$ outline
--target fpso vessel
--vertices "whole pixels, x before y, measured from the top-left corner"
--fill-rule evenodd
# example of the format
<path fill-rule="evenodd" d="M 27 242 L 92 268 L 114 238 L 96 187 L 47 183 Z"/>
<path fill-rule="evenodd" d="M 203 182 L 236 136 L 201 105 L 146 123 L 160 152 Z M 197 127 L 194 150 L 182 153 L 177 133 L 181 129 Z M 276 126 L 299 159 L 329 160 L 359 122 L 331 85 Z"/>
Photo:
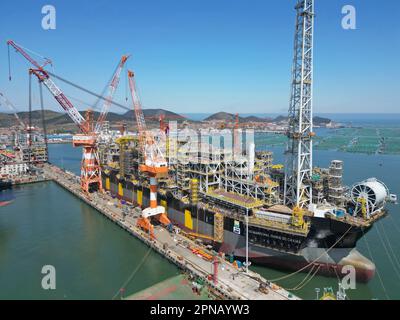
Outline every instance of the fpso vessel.
<path fill-rule="evenodd" d="M 169 162 L 169 176 L 163 181 L 159 181 L 158 197 L 160 204 L 165 207 L 169 219 L 190 236 L 211 243 L 216 250 L 240 259 L 248 256 L 251 262 L 278 268 L 319 272 L 328 275 L 340 276 L 344 265 L 354 266 L 358 280 L 367 281 L 374 276 L 375 265 L 356 250 L 357 241 L 370 230 L 374 222 L 385 214 L 384 205 L 390 197 L 387 187 L 380 181 L 374 178 L 363 181 L 346 190 L 342 185 L 342 161 L 333 160 L 329 169 L 323 169 L 307 167 L 301 183 L 307 184 L 306 204 L 313 203 L 307 208 L 290 208 L 282 205 L 284 197 L 283 166 L 272 165 L 272 157 L 269 153 L 255 154 L 255 143 L 249 143 L 246 134 L 246 157 L 240 152 L 229 151 L 230 142 L 221 148 L 226 150 L 221 153 L 220 137 L 214 138 L 213 126 L 217 123 L 211 123 L 205 136 L 191 140 L 190 136 L 194 131 L 185 126 L 179 135 L 182 139 L 178 142 L 178 127 L 168 126 L 168 134 L 164 134 L 163 122 L 160 116 L 160 130 L 154 134 L 155 143 L 151 143 L 152 149 L 156 144 L 165 149 L 161 152 Z M 295 8 L 297 12 L 292 80 L 292 92 L 287 135 L 292 143 L 292 156 L 297 145 L 303 148 L 302 160 L 298 159 L 298 164 L 312 164 L 312 138 L 315 134 L 312 130 L 312 58 L 314 6 L 312 0 L 298 0 Z M 142 155 L 134 136 L 123 135 L 115 140 L 116 134 L 110 135 L 105 128 L 104 145 L 99 147 L 101 163 L 103 163 L 103 184 L 112 194 L 145 208 L 149 206 L 149 190 L 148 181 L 138 170 Z M 239 119 L 237 114 L 233 139 L 233 151 L 242 144 L 239 128 Z M 137 100 L 134 104 L 137 123 L 143 125 L 145 120 Z M 222 128 L 230 127 L 227 119 L 217 124 Z M 171 149 L 177 151 L 178 158 L 173 157 L 169 157 Z M 214 143 L 219 144 L 216 149 L 210 148 Z M 231 159 L 226 151 L 235 155 Z M 293 203 L 301 203 L 297 198 Z"/>
<path fill-rule="evenodd" d="M 216 189 L 203 193 L 197 200 L 176 191 L 176 187 L 171 190 L 161 187 L 158 194 L 160 204 L 166 207 L 168 218 L 190 236 L 201 239 L 206 243 L 211 244 L 215 250 L 245 261 L 246 253 L 246 235 L 248 231 L 248 258 L 252 263 L 279 269 L 308 272 L 312 269 L 321 274 L 329 276 L 343 276 L 342 267 L 352 265 L 356 272 L 357 281 L 368 282 L 375 274 L 375 264 L 359 253 L 356 248 L 357 241 L 370 230 L 374 222 L 386 214 L 383 204 L 388 194 L 385 185 L 376 179 L 369 179 L 353 186 L 351 193 L 359 198 L 361 189 L 374 199 L 375 211 L 362 218 L 358 214 L 366 207 L 358 204 L 359 199 L 354 203 L 349 200 L 345 209 L 340 209 L 325 202 L 315 208 L 298 213 L 288 207 L 278 204 L 267 206 L 257 199 L 221 189 Z M 149 206 L 149 189 L 146 183 L 129 178 L 121 178 L 118 170 L 108 168 L 103 175 L 103 184 L 110 193 L 121 199 L 144 208 Z"/>

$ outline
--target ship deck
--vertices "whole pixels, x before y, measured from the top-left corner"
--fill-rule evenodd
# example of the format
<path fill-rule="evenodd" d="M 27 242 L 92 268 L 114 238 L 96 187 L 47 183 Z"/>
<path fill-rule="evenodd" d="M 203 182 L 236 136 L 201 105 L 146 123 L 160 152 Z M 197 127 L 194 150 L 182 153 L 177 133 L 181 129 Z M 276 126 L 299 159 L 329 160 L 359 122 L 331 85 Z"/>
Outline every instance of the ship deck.
<path fill-rule="evenodd" d="M 230 192 L 220 189 L 214 189 L 216 190 L 211 190 L 206 193 L 205 197 L 214 202 L 223 204 L 228 207 L 235 207 L 248 210 L 261 207 L 264 205 L 264 202 L 258 199 L 250 197 L 236 193 Z"/>

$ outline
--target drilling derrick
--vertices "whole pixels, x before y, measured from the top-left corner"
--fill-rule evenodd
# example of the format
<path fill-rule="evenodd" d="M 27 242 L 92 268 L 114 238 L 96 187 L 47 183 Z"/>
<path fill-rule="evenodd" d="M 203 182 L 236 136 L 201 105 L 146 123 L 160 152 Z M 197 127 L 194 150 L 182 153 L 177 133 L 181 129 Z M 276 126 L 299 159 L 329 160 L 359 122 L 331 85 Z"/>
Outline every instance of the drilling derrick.
<path fill-rule="evenodd" d="M 311 204 L 312 198 L 311 176 L 312 174 L 312 140 L 313 134 L 312 95 L 313 57 L 313 35 L 314 13 L 314 5 L 313 0 L 298 0 L 297 4 L 295 8 L 297 10 L 295 35 L 294 42 L 294 54 L 292 72 L 291 95 L 288 117 L 288 145 L 286 153 L 286 165 L 284 195 L 284 200 L 286 205 L 297 206 L 306 208 Z"/>

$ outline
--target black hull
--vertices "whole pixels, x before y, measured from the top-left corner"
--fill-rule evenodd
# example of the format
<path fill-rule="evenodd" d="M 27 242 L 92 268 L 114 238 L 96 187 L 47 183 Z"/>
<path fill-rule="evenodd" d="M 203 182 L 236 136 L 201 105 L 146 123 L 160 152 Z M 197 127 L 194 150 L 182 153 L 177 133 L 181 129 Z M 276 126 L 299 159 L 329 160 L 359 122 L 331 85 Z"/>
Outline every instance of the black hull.
<path fill-rule="evenodd" d="M 310 232 L 305 236 L 285 233 L 260 227 L 249 226 L 249 259 L 253 264 L 262 265 L 282 270 L 297 270 L 304 267 L 303 272 L 307 272 L 314 266 L 319 268 L 319 274 L 336 277 L 341 275 L 342 266 L 352 264 L 356 270 L 357 281 L 367 282 L 374 276 L 375 270 L 374 264 L 363 256 L 355 249 L 357 242 L 370 228 L 364 228 L 352 226 L 344 221 L 340 221 L 332 219 L 311 217 Z M 241 261 L 245 260 L 246 239 L 245 234 L 246 230 L 245 225 L 242 221 L 237 221 L 233 218 L 225 216 L 223 238 L 222 244 L 206 239 L 214 236 L 214 212 L 194 207 L 177 199 L 168 193 L 164 196 L 159 194 L 158 202 L 165 201 L 169 219 L 176 225 L 186 231 L 204 235 L 204 242 L 212 244 L 216 250 L 235 257 Z M 131 203 L 145 207 L 149 206 L 149 189 L 137 186 L 131 182 L 119 181 L 115 175 L 110 175 L 110 192 L 119 198 Z M 138 201 L 138 191 L 142 192 L 141 201 Z M 119 194 L 121 187 L 123 192 Z M 102 185 L 106 185 L 105 180 Z"/>

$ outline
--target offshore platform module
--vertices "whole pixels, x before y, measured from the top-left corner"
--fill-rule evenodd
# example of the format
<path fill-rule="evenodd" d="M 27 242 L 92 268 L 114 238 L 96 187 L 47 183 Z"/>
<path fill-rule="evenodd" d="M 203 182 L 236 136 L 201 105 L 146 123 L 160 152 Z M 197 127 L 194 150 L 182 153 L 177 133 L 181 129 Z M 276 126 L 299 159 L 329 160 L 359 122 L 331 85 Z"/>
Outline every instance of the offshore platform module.
<path fill-rule="evenodd" d="M 357 241 L 371 229 L 374 223 L 386 214 L 385 204 L 395 199 L 384 183 L 374 178 L 367 179 L 348 188 L 342 184 L 343 161 L 333 160 L 329 168 L 317 168 L 312 166 L 313 117 L 312 102 L 314 5 L 313 0 L 298 0 L 296 7 L 296 20 L 289 118 L 287 160 L 285 166 L 273 163 L 272 152 L 255 152 L 254 143 L 248 147 L 246 153 L 236 152 L 241 149 L 241 132 L 237 124 L 233 139 L 233 151 L 210 142 L 214 133 L 210 131 L 209 136 L 200 140 L 175 140 L 178 129 L 169 127 L 160 120 L 160 129 L 156 132 L 147 130 L 133 71 L 128 71 L 129 86 L 139 134 L 111 130 L 104 120 L 113 97 L 126 56 L 121 59 L 109 87 L 109 92 L 98 125 L 94 127 L 89 113 L 85 120 L 61 91 L 51 80 L 51 74 L 29 56 L 23 48 L 12 41 L 8 42 L 36 68 L 30 71 L 46 86 L 82 132 L 74 138 L 74 145 L 83 146 L 81 185 L 85 193 L 106 191 L 124 201 L 142 208 L 137 225 L 148 232 L 150 237 L 154 237 L 154 225 L 159 224 L 172 231 L 174 226 L 189 237 L 198 239 L 210 245 L 222 254 L 281 269 L 289 269 L 335 276 L 340 275 L 342 266 L 353 265 L 358 281 L 368 281 L 375 274 L 375 265 L 356 250 Z M 127 211 L 124 220 L 134 217 L 136 213 Z M 172 155 L 169 150 L 177 150 Z"/>

